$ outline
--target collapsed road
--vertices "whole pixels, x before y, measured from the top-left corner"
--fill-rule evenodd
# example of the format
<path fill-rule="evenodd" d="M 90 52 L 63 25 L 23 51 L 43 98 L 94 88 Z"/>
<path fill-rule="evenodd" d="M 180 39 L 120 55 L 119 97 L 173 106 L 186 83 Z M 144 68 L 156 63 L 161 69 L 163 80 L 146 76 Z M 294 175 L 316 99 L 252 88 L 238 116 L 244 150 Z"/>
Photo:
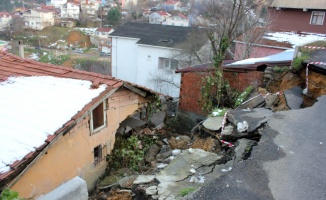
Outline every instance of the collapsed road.
<path fill-rule="evenodd" d="M 257 146 L 254 147 L 250 158 L 234 165 L 232 170 L 226 175 L 214 180 L 200 189 L 194 194 L 186 198 L 191 199 L 205 200 L 208 199 L 285 199 L 289 200 L 306 199 L 326 199 L 326 172 L 325 168 L 326 164 L 326 136 L 325 132 L 326 128 L 326 124 L 324 121 L 326 118 L 326 95 L 318 97 L 318 101 L 312 107 L 301 109 L 277 112 L 272 115 L 267 123 L 267 127 L 263 130 L 261 139 Z"/>

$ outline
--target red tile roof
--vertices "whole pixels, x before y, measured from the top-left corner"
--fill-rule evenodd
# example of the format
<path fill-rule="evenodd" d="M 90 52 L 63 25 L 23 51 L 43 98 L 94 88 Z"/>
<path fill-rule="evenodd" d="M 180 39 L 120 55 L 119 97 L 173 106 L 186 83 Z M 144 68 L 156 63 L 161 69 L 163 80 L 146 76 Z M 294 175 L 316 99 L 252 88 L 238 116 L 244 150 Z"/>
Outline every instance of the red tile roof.
<path fill-rule="evenodd" d="M 170 14 L 164 11 L 159 11 L 155 12 L 162 16 L 169 16 Z"/>
<path fill-rule="evenodd" d="M 18 160 L 10 165 L 10 171 L 2 173 L 0 171 L 0 189 L 18 175 L 32 160 L 38 156 L 40 152 L 62 133 L 69 130 L 76 124 L 76 120 L 82 116 L 97 102 L 110 91 L 115 88 L 121 87 L 124 83 L 125 82 L 120 80 L 112 77 L 99 74 L 96 73 L 77 70 L 65 67 L 57 66 L 50 64 L 41 63 L 33 60 L 25 59 L 7 52 L 0 52 L 0 82 L 7 80 L 9 77 L 26 76 L 50 76 L 83 80 L 87 80 L 93 82 L 92 87 L 96 88 L 103 84 L 107 85 L 106 89 L 102 92 L 90 102 L 87 104 L 76 114 L 60 128 L 51 135 L 51 133 L 43 144 L 34 151 L 26 155 L 22 160 Z M 150 94 L 155 94 L 155 92 L 151 90 L 141 86 L 127 82 L 126 83 Z"/>
<path fill-rule="evenodd" d="M 3 16 L 8 17 L 12 15 L 8 12 L 0 12 L 0 17 L 5 17 Z"/>
<path fill-rule="evenodd" d="M 175 4 L 179 2 L 178 0 L 168 0 L 164 3 L 167 4 Z"/>
<path fill-rule="evenodd" d="M 109 28 L 99 27 L 99 29 L 98 27 L 96 31 L 99 32 L 109 32 L 113 29 Z"/>

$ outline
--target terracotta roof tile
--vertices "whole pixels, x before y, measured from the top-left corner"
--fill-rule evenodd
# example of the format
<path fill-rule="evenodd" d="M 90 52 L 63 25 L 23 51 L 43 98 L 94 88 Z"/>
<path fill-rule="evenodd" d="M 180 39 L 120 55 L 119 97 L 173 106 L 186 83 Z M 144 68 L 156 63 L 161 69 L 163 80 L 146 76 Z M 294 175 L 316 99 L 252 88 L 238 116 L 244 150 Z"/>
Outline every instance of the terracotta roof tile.
<path fill-rule="evenodd" d="M 114 78 L 110 76 L 89 72 L 58 66 L 50 64 L 41 63 L 36 61 L 31 60 L 22 58 L 7 52 L 0 52 L 0 81 L 4 81 L 13 76 L 53 76 L 57 77 L 77 79 L 82 80 L 87 80 L 93 82 L 92 87 L 97 87 L 101 84 L 106 84 L 107 88 L 96 97 L 92 101 L 87 104 L 75 115 L 60 128 L 51 135 L 49 135 L 42 145 L 39 146 L 36 150 L 29 153 L 21 160 L 14 163 L 10 166 L 11 170 L 4 173 L 0 173 L 0 188 L 3 186 L 15 176 L 23 169 L 18 167 L 29 163 L 34 157 L 51 142 L 62 132 L 69 129 L 74 124 L 76 119 L 77 119 L 83 115 L 98 101 L 111 90 L 119 87 L 123 85 L 123 81 Z M 133 86 L 143 90 L 152 94 L 157 93 L 152 90 L 146 88 L 135 84 L 126 82 L 127 83 Z"/>

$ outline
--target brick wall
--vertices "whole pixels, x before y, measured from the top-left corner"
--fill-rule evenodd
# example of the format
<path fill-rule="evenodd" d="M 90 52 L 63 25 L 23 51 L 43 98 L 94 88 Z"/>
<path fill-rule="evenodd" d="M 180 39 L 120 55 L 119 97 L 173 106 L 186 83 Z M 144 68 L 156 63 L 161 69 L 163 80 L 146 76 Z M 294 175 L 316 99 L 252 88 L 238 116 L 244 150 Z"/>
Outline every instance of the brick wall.
<path fill-rule="evenodd" d="M 181 80 L 180 93 L 179 106 L 179 110 L 184 111 L 195 113 L 201 115 L 207 115 L 208 113 L 203 112 L 199 103 L 201 97 L 201 93 L 200 89 L 203 85 L 202 78 L 210 74 L 207 72 L 190 72 L 186 73 L 182 73 Z M 251 85 L 255 87 L 261 86 L 263 82 L 263 72 L 255 71 L 251 71 L 244 73 L 224 72 L 224 77 L 229 81 L 230 85 L 236 89 L 242 92 L 246 88 Z"/>

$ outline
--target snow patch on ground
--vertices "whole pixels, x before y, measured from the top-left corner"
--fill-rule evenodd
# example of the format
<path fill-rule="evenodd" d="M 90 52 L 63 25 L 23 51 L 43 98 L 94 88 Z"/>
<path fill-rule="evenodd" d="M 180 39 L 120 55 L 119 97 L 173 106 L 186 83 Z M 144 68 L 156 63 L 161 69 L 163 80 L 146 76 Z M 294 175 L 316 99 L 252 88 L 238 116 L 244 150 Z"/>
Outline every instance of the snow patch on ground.
<path fill-rule="evenodd" d="M 264 37 L 266 39 L 275 41 L 288 43 L 292 45 L 292 47 L 305 45 L 305 44 L 313 42 L 320 40 L 326 40 L 326 34 L 320 34 L 301 32 L 303 33 L 298 34 L 294 32 L 275 32 L 273 33 L 266 33 Z"/>

